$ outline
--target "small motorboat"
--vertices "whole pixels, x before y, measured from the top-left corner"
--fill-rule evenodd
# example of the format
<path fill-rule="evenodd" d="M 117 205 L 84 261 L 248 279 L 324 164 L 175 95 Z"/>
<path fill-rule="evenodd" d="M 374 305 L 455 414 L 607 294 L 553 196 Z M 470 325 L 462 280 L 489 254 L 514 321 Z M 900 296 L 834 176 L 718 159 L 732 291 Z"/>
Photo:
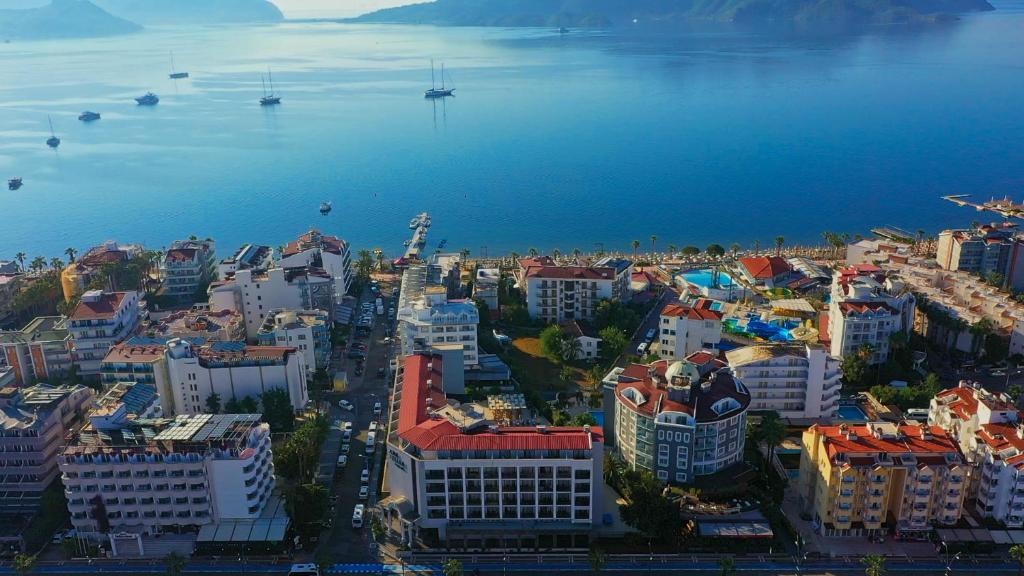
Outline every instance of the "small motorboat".
<path fill-rule="evenodd" d="M 8 184 L 9 190 L 15 191 L 22 187 L 23 181 L 21 177 L 16 177 L 8 180 Z"/>
<path fill-rule="evenodd" d="M 101 115 L 98 113 L 90 111 L 86 111 L 81 114 L 78 117 L 79 120 L 85 122 L 90 122 L 95 121 L 101 119 Z"/>
<path fill-rule="evenodd" d="M 159 103 L 159 97 L 151 92 L 147 92 L 146 94 L 140 97 L 135 98 L 138 105 L 145 106 L 153 106 Z"/>
<path fill-rule="evenodd" d="M 320 213 L 325 216 L 331 212 L 332 206 L 331 202 L 327 201 L 320 204 Z"/>

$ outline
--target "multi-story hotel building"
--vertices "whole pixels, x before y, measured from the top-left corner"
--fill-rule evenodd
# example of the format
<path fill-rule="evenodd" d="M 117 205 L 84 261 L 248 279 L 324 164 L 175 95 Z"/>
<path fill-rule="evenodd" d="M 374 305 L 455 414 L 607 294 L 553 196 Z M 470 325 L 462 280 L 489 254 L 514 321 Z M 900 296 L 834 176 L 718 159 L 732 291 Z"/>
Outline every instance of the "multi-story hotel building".
<path fill-rule="evenodd" d="M 723 313 L 713 308 L 714 302 L 707 299 L 699 299 L 692 304 L 674 303 L 666 305 L 661 311 L 660 316 L 658 341 L 654 349 L 663 360 L 680 360 L 698 351 L 717 348 L 721 339 Z"/>
<path fill-rule="evenodd" d="M 217 266 L 217 274 L 219 278 L 224 279 L 232 277 L 237 270 L 248 269 L 267 270 L 273 263 L 273 249 L 268 246 L 249 244 L 245 244 L 230 257 L 220 261 Z"/>
<path fill-rule="evenodd" d="M 73 357 L 82 376 L 99 376 L 101 362 L 111 347 L 134 334 L 140 323 L 140 301 L 138 292 L 105 292 L 98 290 L 84 292 L 79 303 L 69 317 L 68 327 L 70 331 L 73 345 Z"/>
<path fill-rule="evenodd" d="M 960 520 L 966 491 L 968 468 L 955 441 L 940 428 L 925 425 L 872 422 L 862 425 L 843 424 L 831 426 L 813 425 L 803 435 L 803 452 L 801 457 L 799 495 L 803 507 L 825 536 L 860 536 L 890 531 L 909 536 L 928 534 L 935 525 L 952 526 Z"/>
<path fill-rule="evenodd" d="M 208 238 L 207 240 L 193 240 L 175 241 L 164 254 L 160 264 L 160 272 L 163 282 L 162 291 L 165 295 L 175 299 L 179 302 L 192 302 L 195 298 L 196 292 L 216 278 L 216 264 L 214 242 Z"/>
<path fill-rule="evenodd" d="M 467 300 L 449 300 L 447 286 L 428 284 L 427 266 L 415 265 L 404 270 L 397 312 L 398 327 L 396 332 L 400 338 L 403 355 L 409 355 L 438 346 L 462 347 L 464 366 L 474 366 L 479 363 L 478 338 L 479 312 L 474 302 Z"/>
<path fill-rule="evenodd" d="M 751 396 L 750 410 L 769 410 L 777 412 L 781 417 L 794 420 L 830 418 L 837 408 L 842 384 L 841 379 L 840 360 L 830 354 L 818 344 L 766 344 L 739 348 L 726 352 L 726 358 L 733 375 L 746 386 Z"/>
<path fill-rule="evenodd" d="M 174 407 L 177 414 L 200 414 L 207 412 L 206 401 L 213 393 L 219 395 L 222 404 L 232 399 L 241 400 L 248 396 L 258 400 L 262 394 L 274 389 L 284 389 L 296 411 L 303 409 L 308 402 L 306 365 L 302 354 L 296 348 L 273 346 L 251 346 L 238 342 L 220 342 L 199 346 L 181 339 L 173 339 L 167 343 L 166 354 L 170 385 L 174 399 Z"/>
<path fill-rule="evenodd" d="M 916 300 L 914 295 L 898 277 L 885 275 L 880 268 L 870 265 L 860 265 L 841 270 L 834 277 L 831 292 L 827 331 L 830 336 L 830 351 L 833 356 L 840 357 L 857 353 L 866 345 L 871 347 L 873 354 L 869 361 L 872 365 L 883 363 L 889 359 L 891 336 L 899 332 L 910 332 L 913 328 Z"/>
<path fill-rule="evenodd" d="M 592 320 L 596 315 L 597 307 L 601 300 L 615 300 L 614 286 L 617 280 L 614 268 L 608 267 L 604 268 L 576 266 L 528 266 L 524 272 L 525 291 L 529 315 L 549 323 L 560 323 L 567 320 Z M 626 291 L 628 292 L 629 275 L 626 275 Z"/>
<path fill-rule="evenodd" d="M 305 267 L 323 269 L 333 279 L 334 301 L 339 304 L 349 290 L 354 279 L 351 250 L 348 242 L 340 238 L 323 234 L 314 228 L 288 244 L 283 249 L 279 265 L 283 268 L 296 268 Z M 327 309 L 333 314 L 333 309 Z"/>
<path fill-rule="evenodd" d="M 258 337 L 259 344 L 263 346 L 280 346 L 297 348 L 303 355 L 307 374 L 312 375 L 319 369 L 328 369 L 331 355 L 330 321 L 326 312 L 319 310 L 280 310 L 271 312 L 260 331 Z"/>
<path fill-rule="evenodd" d="M 242 341 L 246 339 L 244 318 L 241 313 L 235 310 L 227 309 L 214 311 L 189 309 L 174 312 L 154 322 L 145 322 L 139 332 L 149 338 L 157 338 L 168 339 L 177 337 L 191 339 L 200 338 L 207 342 L 218 341 Z"/>
<path fill-rule="evenodd" d="M 928 422 L 945 430 L 957 441 L 971 471 L 967 497 L 981 516 L 994 519 L 1010 528 L 1024 528 L 1024 429 L 1018 409 L 1010 397 L 1002 393 L 994 393 L 962 381 L 958 387 L 941 392 L 931 401 Z"/>
<path fill-rule="evenodd" d="M 430 533 L 449 548 L 494 550 L 507 549 L 528 550 L 587 547 L 592 530 L 601 523 L 603 500 L 603 437 L 600 427 L 507 427 L 483 419 L 483 411 L 447 400 L 446 379 L 450 377 L 461 383 L 463 365 L 449 366 L 439 355 L 419 354 L 406 357 L 397 380 L 387 441 L 387 477 L 390 496 L 380 503 L 390 526 L 400 525 L 403 542 L 412 543 Z"/>
<path fill-rule="evenodd" d="M 260 422 L 259 414 L 236 414 L 181 416 L 174 419 L 139 420 L 130 417 L 122 404 L 118 409 L 97 412 L 61 453 L 59 461 L 72 523 L 81 536 L 98 539 L 109 533 L 160 534 L 169 527 L 200 526 L 221 521 L 258 518 L 267 503 L 275 484 L 269 425 Z"/>
<path fill-rule="evenodd" d="M 82 386 L 68 386 L 56 387 L 42 384 L 23 388 L 0 388 L 0 513 L 32 513 L 38 507 L 42 493 L 58 476 L 58 456 L 66 434 L 81 422 L 93 399 L 93 390 Z"/>
<path fill-rule="evenodd" d="M 1005 287 L 1017 291 L 1024 287 L 1024 239 L 1018 236 L 1015 223 L 985 224 L 976 229 L 946 230 L 940 233 L 938 238 L 936 262 L 945 270 L 975 273 L 985 277 L 994 272 L 1003 277 Z"/>
<path fill-rule="evenodd" d="M 285 309 L 296 310 L 324 309 L 330 315 L 335 303 L 333 281 L 329 273 L 319 268 L 282 268 L 278 267 L 266 270 L 242 269 L 236 272 L 233 280 L 214 283 L 209 290 L 210 306 L 213 311 L 228 309 L 239 311 L 244 315 L 247 340 L 255 342 L 266 320 L 272 311 Z"/>
<path fill-rule="evenodd" d="M 65 318 L 57 316 L 51 317 L 37 317 L 20 330 L 0 331 L 0 359 L 4 359 L 7 365 L 11 367 L 17 384 L 24 385 L 65 376 L 72 366 L 71 335 Z"/>
<path fill-rule="evenodd" d="M 614 395 L 614 430 L 617 450 L 630 468 L 650 471 L 663 481 L 681 484 L 693 483 L 697 477 L 712 474 L 742 461 L 747 427 L 747 411 L 751 398 L 743 383 L 733 377 L 723 362 L 707 352 L 697 352 L 685 360 L 671 363 L 662 359 L 650 365 L 632 364 L 624 368 L 616 368 L 604 379 L 605 389 Z"/>

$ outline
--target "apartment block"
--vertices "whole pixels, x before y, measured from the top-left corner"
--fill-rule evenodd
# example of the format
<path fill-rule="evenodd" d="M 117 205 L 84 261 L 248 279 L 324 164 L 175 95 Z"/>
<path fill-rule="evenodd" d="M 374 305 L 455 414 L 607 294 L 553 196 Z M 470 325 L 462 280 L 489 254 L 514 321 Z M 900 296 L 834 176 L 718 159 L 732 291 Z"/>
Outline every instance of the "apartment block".
<path fill-rule="evenodd" d="M 244 317 L 240 312 L 232 309 L 213 310 L 189 309 L 174 312 L 157 320 L 144 323 L 139 332 L 146 337 L 167 339 L 176 338 L 194 339 L 200 338 L 207 342 L 218 341 L 244 341 L 246 337 Z"/>
<path fill-rule="evenodd" d="M 318 310 L 280 310 L 271 312 L 258 335 L 258 343 L 263 346 L 279 346 L 296 348 L 301 352 L 308 375 L 312 376 L 317 370 L 329 368 L 332 349 L 330 336 L 331 330 L 331 323 L 326 312 Z"/>
<path fill-rule="evenodd" d="M 249 244 L 245 244 L 231 256 L 220 261 L 217 266 L 217 277 L 223 279 L 230 278 L 239 270 L 248 269 L 265 270 L 273 266 L 273 249 L 268 246 Z"/>
<path fill-rule="evenodd" d="M 916 305 L 916 298 L 904 281 L 894 274 L 887 275 L 878 267 L 871 265 L 860 265 L 840 270 L 834 277 L 831 289 L 831 302 L 829 307 L 827 333 L 830 337 L 830 352 L 833 356 L 840 357 L 856 353 L 866 344 L 872 348 L 873 354 L 869 361 L 872 365 L 887 362 L 891 351 L 890 342 L 892 335 L 902 331 L 908 334 L 913 328 Z"/>
<path fill-rule="evenodd" d="M 777 412 L 780 417 L 792 420 L 830 418 L 837 409 L 842 384 L 839 358 L 830 355 L 822 346 L 815 344 L 767 344 L 743 347 L 726 352 L 726 359 L 734 377 L 742 381 L 751 394 L 750 409 L 756 411 L 769 410 Z"/>
<path fill-rule="evenodd" d="M 98 290 L 84 292 L 79 303 L 69 317 L 68 328 L 71 334 L 74 360 L 82 376 L 98 376 L 100 372 L 100 364 L 111 347 L 133 335 L 140 324 L 140 312 L 144 311 L 141 305 L 138 292 L 106 292 Z"/>
<path fill-rule="evenodd" d="M 307 375 L 304 357 L 298 349 L 290 347 L 251 346 L 238 342 L 220 342 L 199 346 L 181 339 L 168 341 L 166 356 L 171 390 L 176 414 L 200 414 L 207 412 L 206 399 L 213 394 L 218 394 L 223 404 L 233 398 L 239 400 L 250 397 L 258 400 L 262 394 L 274 389 L 284 389 L 296 411 L 303 409 L 308 404 Z"/>
<path fill-rule="evenodd" d="M 238 270 L 231 281 L 216 283 L 209 288 L 211 310 L 233 309 L 242 313 L 245 319 L 246 339 L 255 342 L 266 320 L 274 310 L 326 310 L 330 315 L 336 301 L 334 281 L 329 273 L 320 268 L 307 267 L 289 268 L 276 267 L 264 271 L 253 269 Z"/>
<path fill-rule="evenodd" d="M 530 260 L 524 260 L 520 286 L 525 292 L 529 315 L 549 323 L 560 323 L 567 320 L 594 320 L 598 305 L 603 300 L 621 300 L 630 298 L 629 280 L 630 274 L 618 276 L 614 267 L 554 266 L 533 264 Z"/>
<path fill-rule="evenodd" d="M 632 364 L 624 368 L 615 368 L 604 380 L 605 389 L 614 395 L 614 430 L 618 452 L 631 469 L 652 471 L 660 480 L 676 484 L 690 484 L 701 476 L 710 475 L 742 461 L 747 429 L 747 411 L 752 398 L 743 383 L 733 377 L 724 362 L 705 352 L 698 352 L 682 361 L 671 362 L 660 360 L 648 365 Z"/>
<path fill-rule="evenodd" d="M 169 416 L 177 413 L 174 402 L 175 396 L 171 382 L 166 354 L 167 348 L 164 342 L 135 338 L 113 346 L 100 364 L 100 380 L 104 387 L 112 387 L 119 383 L 137 383 L 152 386 L 158 395 L 162 414 Z"/>
<path fill-rule="evenodd" d="M 84 293 L 94 281 L 102 282 L 105 288 L 110 288 L 106 284 L 104 266 L 110 264 L 122 264 L 140 256 L 144 253 L 144 248 L 137 244 L 119 244 L 113 241 L 109 241 L 94 247 L 83 254 L 75 261 L 68 264 L 61 272 L 61 285 L 65 300 L 69 302 Z"/>
<path fill-rule="evenodd" d="M 484 419 L 481 408 L 448 400 L 446 393 L 447 374 L 461 381 L 463 366 L 447 364 L 439 355 L 421 354 L 405 357 L 397 380 L 387 442 L 387 473 L 390 495 L 379 503 L 389 526 L 400 525 L 402 541 L 410 543 L 430 533 L 445 546 L 456 550 L 486 549 L 545 550 L 588 546 L 592 530 L 600 525 L 603 511 L 603 436 L 600 427 L 506 427 Z"/>
<path fill-rule="evenodd" d="M 941 268 L 952 271 L 962 271 L 978 274 L 985 277 L 993 273 L 1001 275 L 1005 280 L 1005 286 L 1016 291 L 1024 288 L 1024 239 L 1018 236 L 1015 224 L 1007 222 L 1002 224 L 986 224 L 974 229 L 946 230 L 940 233 L 938 239 L 936 260 Z"/>
<path fill-rule="evenodd" d="M 15 383 L 23 386 L 52 379 L 58 379 L 68 374 L 72 364 L 72 346 L 71 337 L 66 318 L 58 316 L 37 317 L 20 330 L 0 331 L 0 360 L 4 360 L 12 370 Z"/>
<path fill-rule="evenodd" d="M 189 303 L 195 300 L 196 292 L 217 278 L 217 271 L 214 242 L 209 239 L 204 240 L 192 240 L 176 241 L 165 251 L 160 264 L 160 272 L 163 283 L 162 293 L 182 303 Z"/>
<path fill-rule="evenodd" d="M 805 511 L 810 514 L 825 536 L 862 536 L 892 532 L 903 537 L 927 536 L 935 526 L 954 526 L 962 516 L 968 472 L 968 467 L 954 439 L 937 426 L 871 422 L 863 425 L 814 425 L 804 432 L 800 472 L 799 496 Z"/>
<path fill-rule="evenodd" d="M 59 459 L 72 524 L 82 536 L 95 539 L 105 538 L 106 533 L 156 534 L 185 527 L 197 527 L 229 520 L 257 519 L 270 499 L 275 483 L 269 425 L 260 422 L 259 414 L 203 414 L 166 419 L 143 420 L 131 417 L 123 406 L 113 411 L 94 414 L 89 422 L 63 450 Z"/>
<path fill-rule="evenodd" d="M 723 313 L 717 309 L 714 301 L 706 299 L 699 299 L 692 304 L 674 303 L 666 305 L 660 313 L 659 334 L 655 350 L 663 360 L 680 360 L 698 351 L 717 348 L 721 339 Z"/>
<path fill-rule="evenodd" d="M 996 520 L 1009 528 L 1024 528 L 1024 429 L 1019 410 L 1007 394 L 991 392 L 963 380 L 957 387 L 940 392 L 930 403 L 928 424 L 942 428 L 957 441 L 970 469 L 967 499 L 980 516 Z"/>
<path fill-rule="evenodd" d="M 297 268 L 304 267 L 321 269 L 327 273 L 333 281 L 334 302 L 339 303 L 348 292 L 355 277 L 353 270 L 351 249 L 347 241 L 335 236 L 325 235 L 314 228 L 288 244 L 283 249 L 279 265 L 283 268 Z M 334 309 L 327 309 L 332 315 Z"/>
<path fill-rule="evenodd" d="M 468 367 L 479 364 L 478 337 L 479 313 L 474 302 L 461 299 L 449 300 L 447 287 L 429 283 L 427 266 L 415 265 L 405 269 L 398 302 L 397 313 L 398 327 L 396 332 L 400 338 L 403 355 L 409 355 L 438 346 L 458 346 L 462 348 L 464 365 Z"/>
<path fill-rule="evenodd" d="M 43 384 L 20 388 L 0 388 L 0 501 L 0 513 L 34 513 L 40 502 L 41 494 L 58 476 L 58 458 L 65 435 L 81 422 L 93 399 L 93 390 L 82 386 L 67 386 L 55 387 Z"/>

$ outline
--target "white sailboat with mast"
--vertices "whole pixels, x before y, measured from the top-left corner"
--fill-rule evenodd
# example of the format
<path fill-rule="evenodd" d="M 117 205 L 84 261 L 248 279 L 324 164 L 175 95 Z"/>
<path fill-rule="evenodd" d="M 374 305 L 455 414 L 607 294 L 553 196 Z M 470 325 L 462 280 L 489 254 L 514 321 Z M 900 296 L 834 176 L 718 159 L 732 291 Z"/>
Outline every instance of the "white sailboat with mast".
<path fill-rule="evenodd" d="M 425 98 L 431 99 L 442 98 L 449 96 L 453 96 L 454 88 L 447 88 L 445 84 L 445 80 L 444 63 L 441 64 L 441 71 L 442 83 L 440 89 L 436 85 L 434 62 L 435 61 L 431 60 L 431 67 L 432 85 L 431 89 L 425 91 Z"/>
<path fill-rule="evenodd" d="M 51 137 L 46 140 L 46 144 L 51 148 L 56 149 L 61 143 L 60 138 L 56 137 L 53 126 L 52 122 L 52 118 L 48 116 L 48 120 L 51 133 Z"/>
<path fill-rule="evenodd" d="M 171 72 L 169 75 L 169 79 L 184 79 L 189 78 L 189 72 L 178 72 L 175 70 L 174 57 L 173 52 L 170 53 L 171 65 Z"/>
<path fill-rule="evenodd" d="M 268 72 L 266 80 L 261 74 L 261 80 L 263 83 L 263 96 L 260 100 L 261 106 L 271 106 L 279 104 L 281 103 L 281 97 L 274 94 L 274 90 L 271 71 L 268 66 Z M 267 82 L 269 79 L 269 84 L 270 92 L 267 91 Z"/>

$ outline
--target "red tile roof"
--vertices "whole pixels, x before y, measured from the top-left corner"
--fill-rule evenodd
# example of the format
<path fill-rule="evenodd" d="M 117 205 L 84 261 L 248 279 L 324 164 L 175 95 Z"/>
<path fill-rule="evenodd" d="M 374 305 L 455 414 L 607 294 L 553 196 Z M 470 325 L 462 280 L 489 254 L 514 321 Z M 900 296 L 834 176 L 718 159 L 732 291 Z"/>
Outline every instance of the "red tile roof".
<path fill-rule="evenodd" d="M 108 319 L 114 317 L 122 302 L 129 293 L 127 292 L 111 292 L 103 294 L 99 300 L 86 302 L 85 300 L 81 300 L 69 317 L 72 320 Z"/>
<path fill-rule="evenodd" d="M 439 356 L 418 354 L 406 357 L 405 361 L 397 430 L 399 436 L 422 450 L 430 451 L 515 450 L 590 450 L 594 444 L 604 441 L 601 427 L 591 427 L 589 433 L 581 427 L 548 427 L 544 433 L 535 428 L 499 427 L 495 431 L 487 428 L 476 431 L 462 431 L 453 423 L 446 418 L 432 415 L 428 407 L 441 408 L 448 402 L 441 388 L 442 362 Z M 454 369 L 463 369 L 461 364 Z"/>
<path fill-rule="evenodd" d="M 619 376 L 615 392 L 618 402 L 639 413 L 652 416 L 668 411 L 680 412 L 691 415 L 699 422 L 709 422 L 736 415 L 735 409 L 720 415 L 711 408 L 717 401 L 730 397 L 738 401 L 743 410 L 750 404 L 750 395 L 745 388 L 739 387 L 727 372 L 718 372 L 709 391 L 702 391 L 698 383 L 692 386 L 689 399 L 685 402 L 678 402 L 669 398 L 667 388 L 666 373 L 670 363 L 664 360 L 659 360 L 650 365 L 634 364 L 627 366 Z M 634 388 L 644 396 L 645 401 L 638 405 L 622 394 L 627 388 Z M 716 363 L 712 363 L 712 369 L 721 368 Z M 657 382 L 651 375 L 652 370 L 657 377 Z"/>
<path fill-rule="evenodd" d="M 534 278 L 553 279 L 609 280 L 615 279 L 615 269 L 607 267 L 560 266 L 531 266 L 526 269 L 526 277 Z"/>
<path fill-rule="evenodd" d="M 898 311 L 886 303 L 882 302 L 856 302 L 846 301 L 840 303 L 839 306 L 841 313 L 846 316 L 852 313 L 861 314 L 869 312 L 874 312 L 887 311 L 895 315 Z"/>
<path fill-rule="evenodd" d="M 532 267 L 556 266 L 554 260 L 548 256 L 538 256 L 534 257 L 521 258 L 519 261 L 520 268 L 524 269 Z"/>
<path fill-rule="evenodd" d="M 89 251 L 75 263 L 86 266 L 97 267 L 107 263 L 116 263 L 128 260 L 128 252 L 120 250 L 109 250 L 99 247 Z"/>
<path fill-rule="evenodd" d="M 197 249 L 193 248 L 172 248 L 167 251 L 165 259 L 172 262 L 187 262 L 195 260 L 197 252 Z"/>
<path fill-rule="evenodd" d="M 680 303 L 672 303 L 665 306 L 661 312 L 661 316 L 678 317 L 684 317 L 695 320 L 721 320 L 723 317 L 723 312 L 709 308 L 713 301 L 705 299 L 698 299 L 692 306 Z"/>
<path fill-rule="evenodd" d="M 163 358 L 167 347 L 163 345 L 133 345 L 125 343 L 121 343 L 112 347 L 102 361 L 106 363 L 121 362 L 151 362 Z"/>
<path fill-rule="evenodd" d="M 347 248 L 347 244 L 344 240 L 334 236 L 324 235 L 314 229 L 302 235 L 296 240 L 287 244 L 282 251 L 282 256 L 287 257 L 307 250 L 319 248 L 323 251 L 339 255 Z"/>
<path fill-rule="evenodd" d="M 818 433 L 824 436 L 825 446 L 831 458 L 841 454 L 845 455 L 886 453 L 892 456 L 909 453 L 915 456 L 955 454 L 958 458 L 957 463 L 962 464 L 958 444 L 940 427 L 934 426 L 902 425 L 896 427 L 899 434 L 895 437 L 874 437 L 867 423 L 862 425 L 834 425 L 830 426 L 814 425 Z M 922 433 L 926 430 L 930 431 L 932 437 L 926 438 Z M 845 431 L 851 432 L 852 436 L 847 438 Z"/>
<path fill-rule="evenodd" d="M 768 257 L 746 257 L 739 260 L 740 264 L 747 270 L 751 277 L 760 280 L 771 279 L 791 272 L 792 268 L 786 260 L 777 256 L 772 256 Z"/>

